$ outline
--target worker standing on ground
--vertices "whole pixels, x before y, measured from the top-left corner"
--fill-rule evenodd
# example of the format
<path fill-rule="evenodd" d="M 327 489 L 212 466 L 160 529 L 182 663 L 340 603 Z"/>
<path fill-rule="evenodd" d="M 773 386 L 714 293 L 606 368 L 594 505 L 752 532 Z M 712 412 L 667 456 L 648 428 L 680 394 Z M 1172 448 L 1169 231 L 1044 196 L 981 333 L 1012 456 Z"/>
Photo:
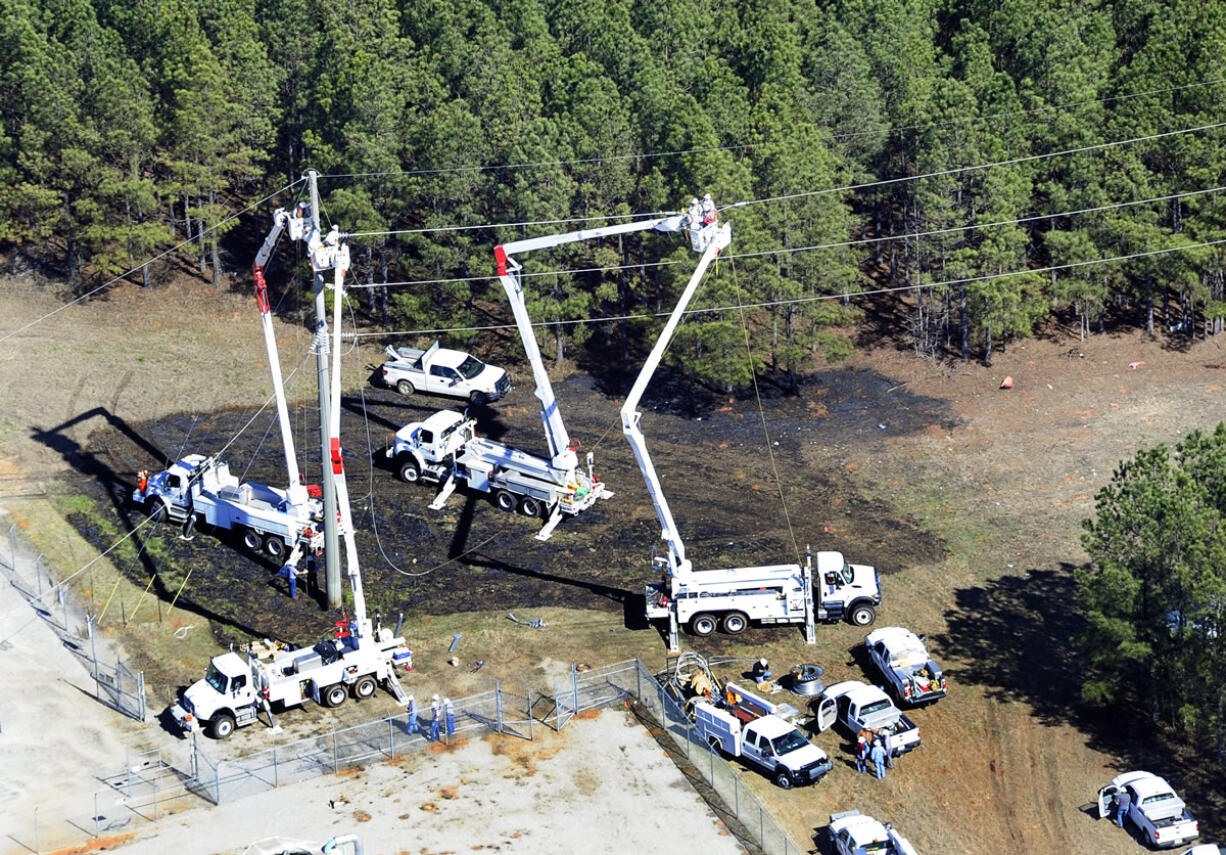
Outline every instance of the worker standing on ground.
<path fill-rule="evenodd" d="M 869 751 L 869 745 L 867 735 L 862 729 L 858 734 L 856 749 L 856 763 L 858 773 L 865 773 L 867 770 L 867 763 Z"/>
<path fill-rule="evenodd" d="M 872 748 L 870 752 L 870 756 L 874 764 L 877 779 L 885 779 L 885 767 L 886 753 L 880 739 L 875 739 Z"/>
<path fill-rule="evenodd" d="M 420 728 L 418 718 L 418 713 L 417 704 L 414 696 L 409 696 L 408 701 L 408 726 L 407 730 L 410 735 L 418 732 Z"/>
<path fill-rule="evenodd" d="M 885 752 L 886 762 L 887 768 L 894 769 L 894 757 L 892 748 L 891 731 L 888 729 L 883 729 L 881 733 L 882 746 Z"/>
<path fill-rule="evenodd" d="M 448 698 L 443 698 L 443 705 L 445 720 L 445 729 L 446 733 L 449 737 L 454 735 L 455 731 L 455 713 L 452 701 Z"/>
<path fill-rule="evenodd" d="M 1131 794 L 1125 789 L 1121 789 L 1116 796 L 1116 820 L 1118 828 L 1123 828 L 1131 803 Z"/>
<path fill-rule="evenodd" d="M 304 571 L 300 571 L 292 564 L 287 561 L 281 568 L 276 577 L 287 579 L 289 589 L 289 593 L 292 599 L 296 599 L 296 593 L 297 581 L 300 576 L 304 575 Z"/>
<path fill-rule="evenodd" d="M 438 694 L 432 695 L 431 706 L 431 711 L 430 738 L 431 741 L 438 741 L 440 736 L 440 699 Z"/>

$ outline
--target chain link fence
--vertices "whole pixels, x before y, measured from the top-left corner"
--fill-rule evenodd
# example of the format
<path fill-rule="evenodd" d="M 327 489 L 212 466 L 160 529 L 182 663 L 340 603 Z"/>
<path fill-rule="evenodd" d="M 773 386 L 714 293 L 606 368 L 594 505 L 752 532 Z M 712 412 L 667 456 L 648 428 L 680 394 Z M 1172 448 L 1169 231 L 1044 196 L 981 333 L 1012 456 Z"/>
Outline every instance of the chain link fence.
<path fill-rule="evenodd" d="M 30 604 L 33 614 L 19 622 L 11 621 L 9 625 L 0 625 L 0 640 L 18 632 L 31 621 L 41 619 L 57 634 L 64 646 L 80 660 L 94 682 L 95 696 L 103 704 L 138 721 L 144 721 L 147 713 L 147 702 L 143 672 L 134 670 L 117 658 L 113 665 L 99 657 L 97 633 L 94 616 L 69 597 L 67 588 L 44 563 L 42 554 L 35 555 L 16 537 L 16 526 L 11 526 L 8 533 L 8 560 L 0 564 L 10 585 Z"/>
<path fill-rule="evenodd" d="M 428 700 L 394 716 L 285 744 L 243 758 L 213 762 L 194 735 L 179 757 L 164 751 L 130 757 L 123 772 L 103 779 L 108 788 L 57 806 L 39 806 L 23 829 L 15 829 L 6 836 L 34 853 L 64 847 L 66 841 L 127 836 L 134 825 L 158 819 L 173 801 L 202 799 L 215 805 L 254 795 L 277 787 L 426 749 L 431 743 L 464 740 L 467 733 L 491 731 L 533 740 L 538 722 L 558 732 L 579 714 L 634 701 L 666 731 L 696 772 L 720 798 L 750 836 L 768 855 L 791 855 L 808 851 L 794 843 L 741 781 L 736 769 L 707 746 L 683 710 L 641 660 L 633 659 L 592 669 L 572 665 L 567 681 L 554 686 L 551 693 L 508 690 L 498 683 L 489 691 L 433 707 Z M 28 620 L 44 619 L 83 663 L 94 681 L 98 701 L 143 722 L 147 713 L 144 676 L 117 659 L 113 666 L 99 659 L 92 616 L 75 606 L 40 557 L 27 552 L 10 528 L 8 561 L 0 564 L 11 585 L 30 603 L 35 613 Z M 0 641 L 21 626 L 0 626 Z"/>

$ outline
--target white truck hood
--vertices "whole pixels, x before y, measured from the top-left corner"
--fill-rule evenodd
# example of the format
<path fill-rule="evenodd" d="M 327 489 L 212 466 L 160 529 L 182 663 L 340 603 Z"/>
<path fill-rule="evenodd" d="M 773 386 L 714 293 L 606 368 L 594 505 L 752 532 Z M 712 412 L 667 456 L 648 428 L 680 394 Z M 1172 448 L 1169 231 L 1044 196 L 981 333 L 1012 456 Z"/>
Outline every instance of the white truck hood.
<path fill-rule="evenodd" d="M 187 704 L 185 708 L 194 714 L 198 720 L 206 721 L 211 718 L 213 713 L 225 702 L 225 698 L 219 693 L 205 680 L 201 679 L 194 683 L 185 690 L 183 696 Z"/>
<path fill-rule="evenodd" d="M 506 373 L 504 369 L 488 365 L 485 365 L 484 369 L 479 375 L 469 382 L 472 387 L 482 392 L 491 393 L 495 392 L 498 383 Z"/>
<path fill-rule="evenodd" d="M 827 761 L 827 755 L 819 748 L 811 743 L 806 746 L 795 751 L 790 752 L 779 759 L 790 770 L 797 771 L 808 766 Z"/>

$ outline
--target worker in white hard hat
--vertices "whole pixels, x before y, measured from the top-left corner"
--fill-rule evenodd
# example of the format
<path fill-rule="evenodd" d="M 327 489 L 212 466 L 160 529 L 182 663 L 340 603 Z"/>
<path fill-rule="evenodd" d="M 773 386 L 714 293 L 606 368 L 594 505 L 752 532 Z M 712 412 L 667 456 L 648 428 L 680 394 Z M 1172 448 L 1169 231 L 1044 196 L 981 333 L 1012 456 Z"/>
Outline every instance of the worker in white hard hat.
<path fill-rule="evenodd" d="M 764 657 L 755 662 L 751 670 L 751 675 L 756 684 L 760 685 L 770 680 L 773 675 L 769 668 L 767 659 Z"/>

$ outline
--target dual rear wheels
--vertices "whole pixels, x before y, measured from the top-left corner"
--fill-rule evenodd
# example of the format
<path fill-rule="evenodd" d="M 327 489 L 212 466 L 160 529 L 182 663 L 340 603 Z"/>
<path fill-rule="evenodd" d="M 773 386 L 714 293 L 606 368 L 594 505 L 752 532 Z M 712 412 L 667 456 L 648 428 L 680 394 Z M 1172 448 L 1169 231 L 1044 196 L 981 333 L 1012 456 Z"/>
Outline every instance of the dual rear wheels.
<path fill-rule="evenodd" d="M 713 634 L 717 628 L 722 628 L 724 633 L 734 635 L 743 632 L 748 626 L 748 617 L 743 612 L 734 611 L 725 613 L 720 617 L 712 613 L 701 613 L 693 617 L 689 622 L 690 632 L 699 637 L 707 637 Z"/>
<path fill-rule="evenodd" d="M 262 552 L 274 559 L 280 559 L 285 555 L 287 547 L 285 542 L 279 535 L 273 534 L 264 535 L 252 528 L 245 528 L 242 535 L 243 545 L 252 552 Z"/>
<path fill-rule="evenodd" d="M 524 515 L 531 518 L 536 518 L 541 516 L 544 510 L 544 503 L 540 500 L 530 496 L 519 497 L 507 490 L 497 490 L 494 495 L 494 502 L 499 509 L 505 512 L 512 512 L 517 509 Z"/>

